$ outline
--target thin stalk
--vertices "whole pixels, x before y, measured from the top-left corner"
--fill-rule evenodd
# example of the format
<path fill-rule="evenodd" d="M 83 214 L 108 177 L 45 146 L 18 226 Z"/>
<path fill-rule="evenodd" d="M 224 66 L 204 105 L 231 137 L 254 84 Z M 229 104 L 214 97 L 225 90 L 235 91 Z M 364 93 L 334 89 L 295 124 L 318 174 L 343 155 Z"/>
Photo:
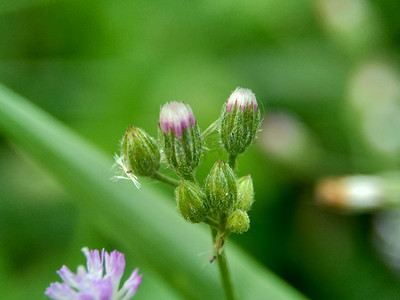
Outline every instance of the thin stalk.
<path fill-rule="evenodd" d="M 227 264 L 224 248 L 224 235 L 223 233 L 226 226 L 226 215 L 220 215 L 219 226 L 219 231 L 214 231 L 211 225 L 210 227 L 214 249 L 214 255 L 210 262 L 212 262 L 216 259 L 218 262 L 220 276 L 224 291 L 226 300 L 236 300 L 231 279 Z M 221 238 L 222 236 L 222 240 L 218 240 Z M 223 244 L 218 244 L 221 242 Z M 222 252 L 221 250 L 222 247 Z"/>
<path fill-rule="evenodd" d="M 210 217 L 208 217 L 203 221 L 207 224 L 210 225 L 211 230 L 213 228 L 217 230 L 219 229 L 219 223 Z M 214 242 L 214 237 L 213 240 Z"/>
<path fill-rule="evenodd" d="M 232 300 L 236 299 L 234 294 L 233 287 L 230 275 L 228 268 L 225 254 L 225 250 L 222 250 L 222 252 L 217 258 L 220 274 L 221 279 L 225 293 L 225 296 L 227 300 Z"/>
<path fill-rule="evenodd" d="M 192 174 L 188 175 L 186 179 L 191 181 L 195 183 L 196 183 L 196 179 L 194 173 L 190 173 Z"/>
<path fill-rule="evenodd" d="M 213 247 L 215 246 L 217 231 L 218 230 L 213 230 L 213 226 L 210 225 L 210 231 L 212 238 Z M 215 250 L 214 248 L 213 256 L 210 260 L 210 264 L 211 263 L 216 259 L 217 255 L 215 251 Z"/>
<path fill-rule="evenodd" d="M 201 133 L 201 138 L 205 138 L 209 135 L 215 130 L 217 129 L 220 121 L 220 119 L 218 119 L 212 123 L 206 130 Z"/>
<path fill-rule="evenodd" d="M 179 185 L 179 181 L 161 173 L 158 172 L 154 174 L 152 178 L 157 180 L 163 183 L 168 184 L 174 187 L 177 187 Z"/>
<path fill-rule="evenodd" d="M 229 166 L 233 169 L 231 170 L 234 170 L 236 165 L 236 161 L 237 155 L 236 154 L 232 154 L 228 153 L 228 162 Z"/>
<path fill-rule="evenodd" d="M 214 227 L 210 226 L 210 230 L 212 238 L 213 245 L 214 245 L 216 237 L 216 232 L 215 230 L 215 234 L 213 228 Z"/>

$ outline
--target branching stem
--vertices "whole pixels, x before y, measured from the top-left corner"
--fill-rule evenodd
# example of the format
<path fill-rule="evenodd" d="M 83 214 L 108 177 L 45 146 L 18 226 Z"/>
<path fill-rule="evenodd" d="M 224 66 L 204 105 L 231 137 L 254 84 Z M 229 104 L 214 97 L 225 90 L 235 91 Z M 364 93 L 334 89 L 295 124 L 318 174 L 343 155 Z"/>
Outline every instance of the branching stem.
<path fill-rule="evenodd" d="M 211 226 L 209 227 L 215 228 L 213 229 L 219 230 L 219 223 L 215 220 L 210 217 L 208 217 L 203 221 L 207 224 Z"/>
<path fill-rule="evenodd" d="M 177 187 L 179 185 L 179 181 L 161 173 L 158 172 L 154 174 L 152 178 L 157 180 L 163 183 L 168 184 L 174 187 Z"/>

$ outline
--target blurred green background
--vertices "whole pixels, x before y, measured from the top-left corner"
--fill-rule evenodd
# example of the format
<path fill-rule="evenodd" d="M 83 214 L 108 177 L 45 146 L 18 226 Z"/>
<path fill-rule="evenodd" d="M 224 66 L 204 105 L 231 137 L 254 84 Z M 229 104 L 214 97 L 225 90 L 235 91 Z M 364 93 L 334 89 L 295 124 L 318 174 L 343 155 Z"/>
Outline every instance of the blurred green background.
<path fill-rule="evenodd" d="M 57 118 L 112 157 L 127 126 L 133 124 L 156 136 L 160 106 L 167 101 L 178 100 L 190 104 L 202 130 L 218 118 L 223 103 L 237 86 L 252 88 L 265 113 L 264 126 L 257 142 L 247 153 L 239 158 L 239 174 L 252 174 L 256 193 L 256 201 L 250 214 L 252 228 L 244 235 L 234 235 L 230 238 L 265 266 L 308 297 L 314 299 L 397 299 L 400 294 L 399 275 L 383 258 L 374 242 L 374 213 L 357 215 L 339 213 L 315 204 L 314 187 L 316 182 L 325 176 L 364 173 L 371 174 L 398 169 L 400 148 L 400 78 L 399 74 L 400 6 L 397 0 L 335 0 L 199 1 L 157 0 L 115 1 L 1 0 L 0 5 L 0 81 Z M 73 268 L 84 261 L 79 249 L 86 245 L 112 250 L 119 245 L 93 226 L 85 216 L 91 213 L 78 208 L 70 192 L 22 148 L 0 136 L 0 299 L 44 299 L 43 291 L 50 282 L 58 280 L 55 272 L 63 263 Z M 227 158 L 220 148 L 206 154 L 198 171 L 199 180 L 203 180 L 216 158 Z M 172 189 L 143 179 L 143 185 L 169 194 L 173 202 Z M 146 299 L 146 287 L 137 295 L 138 299 Z M 217 137 L 211 136 L 209 144 L 218 147 Z M 129 269 L 137 265 L 135 261 L 127 257 Z"/>

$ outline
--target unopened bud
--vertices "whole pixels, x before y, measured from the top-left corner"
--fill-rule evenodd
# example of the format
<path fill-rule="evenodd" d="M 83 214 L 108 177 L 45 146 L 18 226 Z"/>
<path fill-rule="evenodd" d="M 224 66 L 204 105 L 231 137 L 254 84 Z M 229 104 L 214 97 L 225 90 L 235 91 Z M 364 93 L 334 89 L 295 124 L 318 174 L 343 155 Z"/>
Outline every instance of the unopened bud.
<path fill-rule="evenodd" d="M 191 179 L 193 173 L 199 164 L 203 146 L 199 128 L 196 122 L 190 106 L 182 102 L 177 102 L 173 101 L 164 105 L 161 110 L 159 125 L 159 140 L 169 167 L 176 172 L 178 176 L 187 179 Z"/>
<path fill-rule="evenodd" d="M 221 213 L 228 214 L 233 210 L 237 203 L 237 186 L 234 173 L 233 172 L 229 165 L 219 160 L 214 164 L 214 165 L 206 179 L 205 186 L 206 194 L 208 202 L 209 202 L 210 208 L 215 209 Z"/>
<path fill-rule="evenodd" d="M 139 176 L 153 176 L 158 170 L 160 166 L 160 154 L 159 147 L 155 139 L 148 135 L 146 132 L 139 128 L 131 126 L 131 127 L 127 129 L 125 134 L 121 142 L 121 159 L 128 170 Z"/>
<path fill-rule="evenodd" d="M 227 225 L 229 230 L 234 233 L 243 233 L 247 231 L 249 229 L 250 225 L 250 220 L 248 214 L 244 211 L 237 209 L 228 217 Z"/>
<path fill-rule="evenodd" d="M 220 133 L 223 144 L 227 152 L 234 155 L 240 154 L 247 150 L 247 149 L 255 139 L 261 123 L 260 111 L 254 93 L 249 89 L 242 88 L 238 87 L 230 96 L 223 108 L 221 119 L 221 128 Z"/>
<path fill-rule="evenodd" d="M 176 189 L 175 192 L 178 209 L 186 221 L 193 223 L 198 223 L 204 220 L 207 212 L 207 208 L 205 204 L 205 197 L 200 187 L 196 184 L 190 181 L 182 180 L 179 185 Z"/>
<path fill-rule="evenodd" d="M 244 211 L 248 211 L 251 207 L 254 201 L 254 193 L 253 182 L 250 174 L 246 176 L 242 177 L 237 180 L 238 188 L 238 200 L 237 209 L 243 210 Z"/>

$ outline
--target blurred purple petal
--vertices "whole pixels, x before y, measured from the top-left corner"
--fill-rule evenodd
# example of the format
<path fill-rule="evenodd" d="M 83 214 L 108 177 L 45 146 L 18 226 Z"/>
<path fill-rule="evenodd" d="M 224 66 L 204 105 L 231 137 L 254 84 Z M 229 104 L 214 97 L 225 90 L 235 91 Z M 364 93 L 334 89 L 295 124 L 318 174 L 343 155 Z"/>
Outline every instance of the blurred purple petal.
<path fill-rule="evenodd" d="M 142 281 L 142 275 L 138 275 L 139 270 L 135 269 L 132 273 L 131 275 L 125 282 L 118 294 L 119 298 L 118 299 L 126 300 L 127 299 L 131 299 L 136 293 Z"/>
<path fill-rule="evenodd" d="M 49 287 L 46 289 L 45 294 L 48 297 L 53 299 L 64 300 L 69 300 L 78 299 L 76 292 L 71 289 L 72 288 L 65 283 L 54 282 L 56 283 L 51 283 Z"/>
<path fill-rule="evenodd" d="M 118 290 L 125 267 L 125 261 L 124 254 L 115 250 L 110 254 L 103 249 L 100 254 L 98 250 L 90 250 L 86 247 L 81 250 L 87 258 L 87 270 L 82 266 L 78 266 L 76 275 L 68 267 L 63 266 L 57 273 L 64 282 L 51 283 L 45 292 L 46 296 L 52 299 L 59 300 L 124 300 L 131 299 L 135 294 L 142 280 L 142 276 L 138 274 L 138 268 L 134 271 L 125 283 L 120 291 Z"/>

